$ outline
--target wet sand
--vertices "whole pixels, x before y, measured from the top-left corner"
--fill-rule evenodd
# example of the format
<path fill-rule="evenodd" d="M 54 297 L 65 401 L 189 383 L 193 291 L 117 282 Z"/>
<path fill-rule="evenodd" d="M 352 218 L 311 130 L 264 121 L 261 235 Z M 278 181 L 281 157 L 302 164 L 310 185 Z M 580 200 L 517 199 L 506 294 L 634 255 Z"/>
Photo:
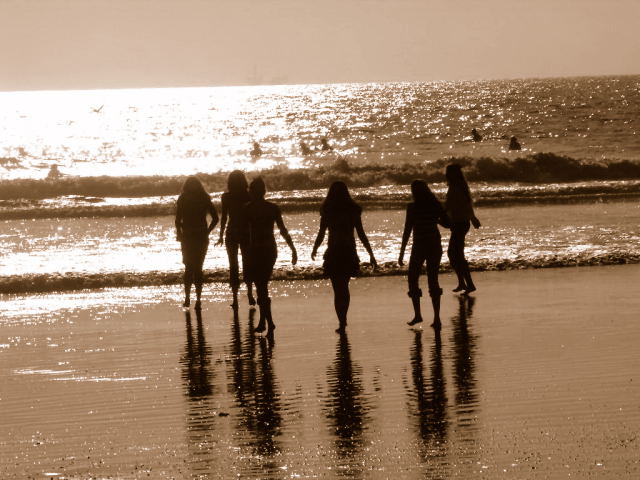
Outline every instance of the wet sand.
<path fill-rule="evenodd" d="M 476 273 L 477 293 L 469 299 L 446 293 L 442 305 L 443 329 L 438 337 L 431 328 L 411 329 L 403 323 L 412 317 L 404 277 L 365 278 L 352 281 L 352 304 L 347 335 L 337 336 L 330 286 L 324 281 L 274 282 L 272 298 L 277 329 L 274 342 L 251 333 L 253 319 L 244 303 L 234 319 L 225 284 L 209 285 L 201 317 L 181 310 L 179 287 L 121 289 L 27 296 L 2 296 L 0 314 L 0 478 L 14 478 L 514 478 L 638 478 L 640 474 L 640 336 L 638 283 L 640 265 Z M 450 275 L 440 277 L 446 292 L 456 283 Z"/>

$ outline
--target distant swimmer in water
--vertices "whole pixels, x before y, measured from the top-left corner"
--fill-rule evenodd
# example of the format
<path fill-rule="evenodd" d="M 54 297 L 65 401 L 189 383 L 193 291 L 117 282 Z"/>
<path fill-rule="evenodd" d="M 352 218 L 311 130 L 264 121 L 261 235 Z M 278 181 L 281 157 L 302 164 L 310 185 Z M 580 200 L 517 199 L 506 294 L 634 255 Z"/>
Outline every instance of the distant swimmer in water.
<path fill-rule="evenodd" d="M 478 142 L 482 141 L 482 137 L 483 138 L 481 134 L 480 135 L 474 127 L 471 132 L 472 138 L 474 142 Z"/>
<path fill-rule="evenodd" d="M 260 157 L 263 153 L 263 152 L 258 142 L 256 141 L 254 141 L 252 150 L 250 151 L 250 155 L 253 157 Z"/>
<path fill-rule="evenodd" d="M 274 224 L 278 226 L 280 233 L 292 251 L 292 265 L 297 264 L 297 252 L 282 218 L 280 208 L 275 204 L 264 199 L 266 187 L 262 178 L 258 177 L 252 181 L 249 187 L 249 193 L 251 200 L 246 206 L 246 217 L 249 226 L 250 244 L 249 267 L 251 280 L 255 283 L 257 294 L 257 301 L 260 312 L 260 320 L 254 332 L 261 333 L 267 328 L 269 336 L 276 327 L 273 321 L 268 286 L 277 257 L 277 247 L 274 235 Z"/>
<path fill-rule="evenodd" d="M 508 149 L 511 150 L 517 150 L 517 151 L 521 150 L 521 144 L 520 144 L 515 136 L 510 137 L 510 141 Z"/>
<path fill-rule="evenodd" d="M 325 137 L 321 137 L 320 142 L 321 140 L 321 149 L 323 152 L 326 151 L 333 151 L 333 147 L 329 144 L 327 138 Z"/>
<path fill-rule="evenodd" d="M 51 180 L 54 179 L 60 178 L 63 174 L 60 172 L 57 164 L 56 164 L 51 165 L 51 166 L 47 176 L 47 179 Z"/>
<path fill-rule="evenodd" d="M 304 141 L 300 141 L 299 145 L 302 153 L 302 155 L 306 156 L 311 154 L 314 152 L 313 151 Z"/>
<path fill-rule="evenodd" d="M 185 300 L 182 306 L 189 307 L 191 286 L 195 283 L 197 297 L 195 306 L 198 310 L 201 305 L 201 295 L 203 280 L 203 272 L 202 268 L 209 244 L 209 235 L 218 222 L 218 215 L 213 205 L 210 197 L 197 177 L 191 175 L 185 182 L 178 200 L 175 221 L 177 239 L 181 244 L 182 257 L 185 268 L 184 277 Z M 207 215 L 211 216 L 211 222 L 207 225 Z"/>

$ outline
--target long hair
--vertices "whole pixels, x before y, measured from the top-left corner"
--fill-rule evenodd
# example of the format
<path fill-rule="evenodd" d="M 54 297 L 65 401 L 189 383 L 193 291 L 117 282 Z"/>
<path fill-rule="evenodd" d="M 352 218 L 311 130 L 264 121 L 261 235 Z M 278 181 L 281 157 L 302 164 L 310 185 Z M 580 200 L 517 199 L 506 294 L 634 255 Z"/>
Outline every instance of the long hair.
<path fill-rule="evenodd" d="M 182 188 L 182 195 L 186 198 L 191 200 L 202 201 L 209 201 L 210 197 L 204 188 L 201 182 L 197 177 L 193 176 L 189 176 L 185 181 Z"/>
<path fill-rule="evenodd" d="M 343 211 L 361 212 L 361 207 L 353 200 L 345 183 L 341 181 L 335 181 L 330 186 L 325 199 L 322 204 L 320 211 L 322 215 L 331 215 Z"/>
<path fill-rule="evenodd" d="M 248 189 L 248 183 L 246 178 L 244 172 L 239 170 L 235 170 L 229 173 L 227 184 L 227 191 L 234 195 L 246 193 Z"/>
<path fill-rule="evenodd" d="M 445 176 L 448 184 L 450 188 L 458 189 L 464 193 L 469 201 L 471 201 L 471 196 L 470 192 L 469 187 L 464 176 L 462 172 L 462 166 L 456 163 L 447 165 L 445 172 Z"/>
<path fill-rule="evenodd" d="M 426 182 L 422 180 L 414 180 L 411 184 L 411 190 L 414 202 L 417 206 L 422 207 L 431 207 L 440 205 L 440 203 L 428 186 Z"/>

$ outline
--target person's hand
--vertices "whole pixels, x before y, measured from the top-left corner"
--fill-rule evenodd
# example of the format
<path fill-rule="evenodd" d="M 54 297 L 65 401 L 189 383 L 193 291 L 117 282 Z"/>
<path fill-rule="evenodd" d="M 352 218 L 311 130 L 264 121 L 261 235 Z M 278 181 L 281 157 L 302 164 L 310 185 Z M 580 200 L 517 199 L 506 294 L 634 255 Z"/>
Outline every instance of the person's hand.
<path fill-rule="evenodd" d="M 472 225 L 477 229 L 480 228 L 481 224 L 478 218 L 474 216 L 471 220 Z"/>
<path fill-rule="evenodd" d="M 176 237 L 176 239 L 178 242 L 182 242 L 183 238 L 181 232 L 177 232 Z"/>
<path fill-rule="evenodd" d="M 314 260 L 315 260 L 315 257 L 317 253 L 317 248 L 314 247 L 311 253 L 311 259 Z"/>
<path fill-rule="evenodd" d="M 404 262 L 403 259 L 404 255 L 402 254 L 401 254 L 398 259 L 398 262 L 397 262 L 399 266 L 404 266 Z"/>
<path fill-rule="evenodd" d="M 370 257 L 370 263 L 372 266 L 374 270 L 376 270 L 378 266 L 376 260 L 372 254 Z"/>
<path fill-rule="evenodd" d="M 215 244 L 215 246 L 220 246 L 224 244 L 224 242 L 222 237 L 221 236 Z"/>
<path fill-rule="evenodd" d="M 297 252 L 294 248 L 292 251 L 292 265 L 296 266 L 298 258 L 297 253 Z"/>

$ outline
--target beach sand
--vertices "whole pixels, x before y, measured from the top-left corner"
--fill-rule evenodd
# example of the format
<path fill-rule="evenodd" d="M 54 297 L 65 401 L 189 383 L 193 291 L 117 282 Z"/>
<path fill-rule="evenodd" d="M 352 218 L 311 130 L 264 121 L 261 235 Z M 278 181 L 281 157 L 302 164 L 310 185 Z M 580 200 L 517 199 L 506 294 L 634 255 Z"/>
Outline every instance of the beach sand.
<path fill-rule="evenodd" d="M 251 316 L 244 302 L 234 320 L 226 284 L 208 284 L 201 319 L 180 309 L 180 286 L 101 290 L 45 295 L 3 296 L 0 305 L 0 478 L 474 478 L 638 478 L 640 474 L 640 298 L 637 287 L 640 265 L 613 266 L 476 273 L 474 278 L 480 290 L 469 299 L 449 293 L 455 282 L 451 275 L 443 275 L 442 330 L 439 336 L 427 325 L 413 330 L 404 324 L 412 317 L 405 276 L 354 279 L 347 336 L 338 336 L 329 281 L 272 282 L 273 313 L 277 326 L 274 342 L 250 332 Z M 423 312 L 430 313 L 429 297 L 423 299 Z"/>

